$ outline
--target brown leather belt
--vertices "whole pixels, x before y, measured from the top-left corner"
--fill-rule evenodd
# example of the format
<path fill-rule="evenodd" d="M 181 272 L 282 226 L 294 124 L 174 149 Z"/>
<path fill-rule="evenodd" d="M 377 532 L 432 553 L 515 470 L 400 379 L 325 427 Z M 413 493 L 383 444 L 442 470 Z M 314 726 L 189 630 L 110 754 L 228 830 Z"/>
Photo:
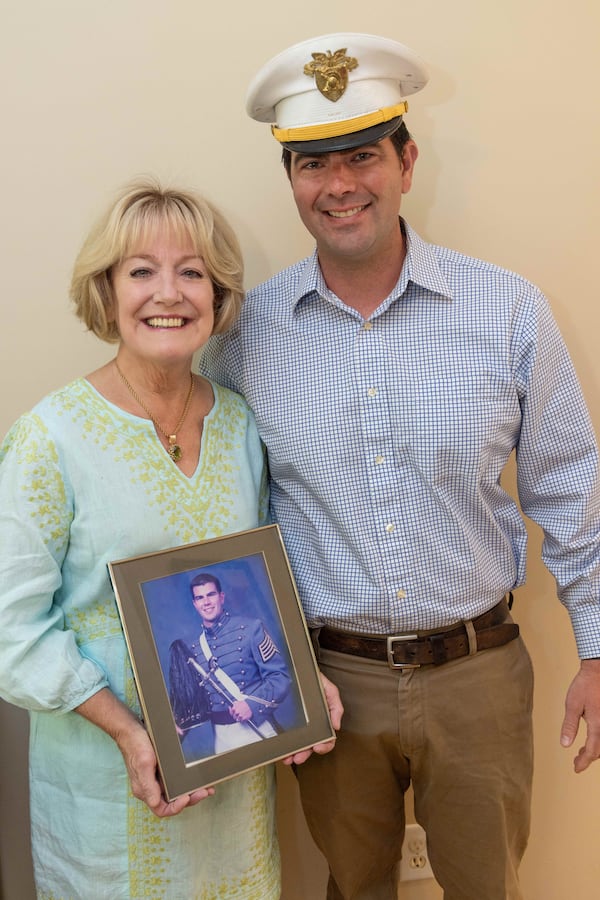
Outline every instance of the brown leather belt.
<path fill-rule="evenodd" d="M 386 636 L 366 635 L 340 631 L 324 626 L 318 632 L 318 642 L 321 647 L 343 653 L 386 662 L 393 668 L 414 668 L 426 665 L 439 666 L 449 661 L 469 655 L 472 651 L 473 641 L 469 643 L 468 623 L 461 623 L 441 632 L 422 634 L 406 634 Z M 509 609 L 506 597 L 489 611 L 471 620 L 476 642 L 476 651 L 502 646 L 518 637 L 519 625 L 506 621 Z"/>

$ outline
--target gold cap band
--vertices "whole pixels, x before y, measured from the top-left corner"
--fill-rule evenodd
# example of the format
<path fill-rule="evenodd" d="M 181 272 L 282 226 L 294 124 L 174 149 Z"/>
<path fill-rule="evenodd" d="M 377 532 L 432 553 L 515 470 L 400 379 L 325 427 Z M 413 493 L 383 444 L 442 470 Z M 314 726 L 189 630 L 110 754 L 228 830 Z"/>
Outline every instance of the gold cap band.
<path fill-rule="evenodd" d="M 320 140 L 332 137 L 336 137 L 360 131 L 378 124 L 384 123 L 404 114 L 408 109 L 408 101 L 403 101 L 393 106 L 383 108 L 368 114 L 351 119 L 295 128 L 281 129 L 274 125 L 271 126 L 273 135 L 279 143 L 287 142 Z"/>

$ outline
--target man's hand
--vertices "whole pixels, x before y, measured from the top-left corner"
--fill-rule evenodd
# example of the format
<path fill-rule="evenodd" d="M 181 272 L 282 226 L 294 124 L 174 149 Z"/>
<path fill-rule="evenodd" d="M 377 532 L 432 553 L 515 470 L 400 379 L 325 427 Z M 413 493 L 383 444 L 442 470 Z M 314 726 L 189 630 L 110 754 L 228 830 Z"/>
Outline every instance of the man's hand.
<path fill-rule="evenodd" d="M 253 714 L 251 708 L 247 702 L 243 700 L 236 700 L 229 709 L 230 714 L 235 721 L 240 722 L 245 722 L 251 719 Z"/>
<path fill-rule="evenodd" d="M 332 724 L 336 732 L 341 726 L 341 722 L 344 710 L 337 687 L 321 673 L 320 674 L 323 688 Z M 315 745 L 311 748 L 304 750 L 285 758 L 283 762 L 288 765 L 294 764 L 299 765 L 305 762 L 310 756 L 314 752 L 321 755 L 330 752 L 335 747 L 335 738 Z"/>
<path fill-rule="evenodd" d="M 581 660 L 581 667 L 571 684 L 567 693 L 564 718 L 561 730 L 561 744 L 565 747 L 571 747 L 577 735 L 581 717 L 585 720 L 587 731 L 585 745 L 581 747 L 574 760 L 574 769 L 576 773 L 584 771 L 592 762 L 600 757 L 600 659 Z"/>

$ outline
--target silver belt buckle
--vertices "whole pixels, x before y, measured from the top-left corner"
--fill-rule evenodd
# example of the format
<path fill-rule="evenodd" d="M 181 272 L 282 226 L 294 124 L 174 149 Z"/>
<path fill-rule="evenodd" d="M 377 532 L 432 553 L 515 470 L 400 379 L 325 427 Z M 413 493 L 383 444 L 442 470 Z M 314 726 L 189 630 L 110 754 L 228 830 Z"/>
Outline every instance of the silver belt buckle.
<path fill-rule="evenodd" d="M 411 669 L 418 668 L 422 665 L 419 663 L 396 663 L 393 656 L 393 645 L 397 642 L 404 642 L 418 639 L 418 635 L 413 634 L 411 635 L 405 635 L 387 636 L 387 651 L 388 665 L 392 668 Z"/>

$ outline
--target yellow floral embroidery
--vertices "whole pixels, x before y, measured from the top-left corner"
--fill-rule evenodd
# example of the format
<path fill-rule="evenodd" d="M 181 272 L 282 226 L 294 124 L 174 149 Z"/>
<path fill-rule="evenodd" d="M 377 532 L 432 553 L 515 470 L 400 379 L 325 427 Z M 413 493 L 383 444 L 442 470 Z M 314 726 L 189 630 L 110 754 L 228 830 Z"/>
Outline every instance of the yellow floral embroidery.
<path fill-rule="evenodd" d="M 67 542 L 71 517 L 64 484 L 58 465 L 58 456 L 54 444 L 48 439 L 46 426 L 38 417 L 32 416 L 21 420 L 14 425 L 4 441 L 0 457 L 0 463 L 9 450 L 14 450 L 26 473 L 24 492 L 27 503 L 44 541 L 53 555 L 58 556 L 63 552 Z"/>
<path fill-rule="evenodd" d="M 226 532 L 236 506 L 237 494 L 232 488 L 240 465 L 236 462 L 244 439 L 246 423 L 246 411 L 238 396 L 218 389 L 218 404 L 210 427 L 206 428 L 203 437 L 201 468 L 211 472 L 210 490 L 190 492 L 190 481 L 175 466 L 160 443 L 150 423 L 124 414 L 99 399 L 85 380 L 69 385 L 68 393 L 60 391 L 52 396 L 59 415 L 68 413 L 73 422 L 78 424 L 85 440 L 91 440 L 105 452 L 113 453 L 114 462 L 125 462 L 129 467 L 131 484 L 143 486 L 150 508 L 165 519 L 165 532 L 174 533 L 182 544 L 203 538 L 198 535 L 199 524 L 203 523 L 207 537 Z"/>

